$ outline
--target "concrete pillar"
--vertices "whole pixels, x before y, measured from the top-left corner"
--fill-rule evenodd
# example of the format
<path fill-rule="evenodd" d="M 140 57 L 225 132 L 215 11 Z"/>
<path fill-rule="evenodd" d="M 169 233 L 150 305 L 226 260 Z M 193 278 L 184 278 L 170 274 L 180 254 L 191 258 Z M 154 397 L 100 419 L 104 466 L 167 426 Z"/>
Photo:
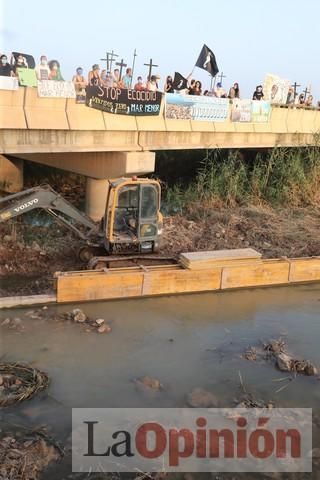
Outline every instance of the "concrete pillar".
<path fill-rule="evenodd" d="M 23 160 L 19 159 L 10 159 L 0 154 L 0 190 L 9 193 L 14 193 L 23 190 Z"/>
<path fill-rule="evenodd" d="M 95 221 L 100 221 L 103 216 L 104 216 L 105 212 L 106 203 L 108 190 L 108 180 L 104 179 L 94 179 L 88 177 L 86 180 L 86 214 L 91 217 Z"/>

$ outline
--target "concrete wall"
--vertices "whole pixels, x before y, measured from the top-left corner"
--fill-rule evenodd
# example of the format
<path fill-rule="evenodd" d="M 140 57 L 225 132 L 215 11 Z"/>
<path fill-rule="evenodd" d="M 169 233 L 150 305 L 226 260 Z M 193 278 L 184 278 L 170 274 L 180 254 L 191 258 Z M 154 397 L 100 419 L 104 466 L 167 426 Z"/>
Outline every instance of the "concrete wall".
<path fill-rule="evenodd" d="M 159 117 L 135 117 L 109 114 L 89 108 L 84 105 L 77 105 L 73 99 L 38 98 L 37 89 L 21 88 L 17 91 L 11 92 L 0 90 L 0 153 L 17 154 L 60 152 L 101 152 L 154 150 L 163 149 L 221 148 L 243 147 L 248 148 L 309 145 L 314 143 L 314 133 L 320 132 L 320 111 L 312 110 L 273 107 L 269 123 L 234 123 L 229 120 L 224 122 L 208 122 L 164 119 L 163 106 Z"/>

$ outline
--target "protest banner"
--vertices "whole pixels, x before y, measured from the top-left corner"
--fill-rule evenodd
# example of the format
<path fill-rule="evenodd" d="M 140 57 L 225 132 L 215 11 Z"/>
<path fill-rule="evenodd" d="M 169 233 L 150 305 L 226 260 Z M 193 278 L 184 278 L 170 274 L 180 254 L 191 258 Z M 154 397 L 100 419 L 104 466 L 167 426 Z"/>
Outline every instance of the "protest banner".
<path fill-rule="evenodd" d="M 75 98 L 76 96 L 75 88 L 73 82 L 69 81 L 40 80 L 42 81 L 38 81 L 38 97 L 50 97 L 71 98 Z"/>
<path fill-rule="evenodd" d="M 137 91 L 130 89 L 124 89 L 113 87 L 88 86 L 86 90 L 86 102 L 87 106 L 106 112 L 117 114 L 142 116 L 159 115 L 160 111 L 162 96 L 162 92 L 141 91 Z"/>
<path fill-rule="evenodd" d="M 232 122 L 251 122 L 251 111 L 252 109 L 251 100 L 247 99 L 239 100 L 241 99 L 233 99 L 232 101 L 231 112 L 231 118 Z"/>
<path fill-rule="evenodd" d="M 13 77 L 0 76 L 0 89 L 5 90 L 18 90 L 19 87 L 18 80 L 17 78 Z"/>
<path fill-rule="evenodd" d="M 37 87 L 37 80 L 36 73 L 34 69 L 22 68 L 17 68 L 17 72 L 20 86 L 35 87 Z"/>
<path fill-rule="evenodd" d="M 262 101 L 254 100 L 251 103 L 251 121 L 259 123 L 268 122 L 270 117 L 271 107 L 270 102 L 261 100 Z"/>
<path fill-rule="evenodd" d="M 289 80 L 280 78 L 279 76 L 271 74 L 267 74 L 264 83 L 263 91 L 264 93 L 264 99 L 269 101 L 272 103 L 282 104 L 286 104 L 289 88 L 291 83 Z"/>
<path fill-rule="evenodd" d="M 175 94 L 166 94 L 166 118 L 171 119 L 182 119 L 221 122 L 226 121 L 229 115 L 229 99 L 217 98 L 206 96 L 198 96 Z"/>

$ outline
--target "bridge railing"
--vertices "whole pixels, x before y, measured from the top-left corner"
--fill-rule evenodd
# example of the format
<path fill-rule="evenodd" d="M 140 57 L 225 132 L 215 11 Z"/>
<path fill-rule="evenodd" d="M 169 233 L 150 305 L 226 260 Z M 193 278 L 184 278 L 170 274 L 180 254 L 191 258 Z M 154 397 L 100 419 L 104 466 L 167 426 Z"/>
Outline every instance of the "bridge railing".
<path fill-rule="evenodd" d="M 270 119 L 267 123 L 239 122 L 232 122 L 230 118 L 220 122 L 191 120 L 180 120 L 164 118 L 164 101 L 162 101 L 160 116 L 135 116 L 111 114 L 90 108 L 85 105 L 76 103 L 74 99 L 56 98 L 39 98 L 36 89 L 26 87 L 14 91 L 6 90 L 0 90 L 0 129 L 63 130 L 106 131 L 170 132 L 255 133 L 304 133 L 311 134 L 320 132 L 320 113 L 319 109 L 298 106 L 272 105 Z"/>

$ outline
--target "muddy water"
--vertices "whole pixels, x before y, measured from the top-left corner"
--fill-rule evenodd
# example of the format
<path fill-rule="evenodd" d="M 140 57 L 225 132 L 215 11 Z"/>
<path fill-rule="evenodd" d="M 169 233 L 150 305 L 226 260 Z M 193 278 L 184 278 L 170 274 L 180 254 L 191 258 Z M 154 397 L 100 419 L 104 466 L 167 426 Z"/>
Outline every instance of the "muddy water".
<path fill-rule="evenodd" d="M 102 302 L 81 305 L 49 306 L 46 316 L 80 307 L 92 318 L 104 318 L 112 327 L 112 333 L 101 335 L 95 332 L 87 333 L 77 324 L 56 322 L 52 320 L 33 320 L 23 315 L 31 308 L 0 313 L 1 317 L 18 316 L 23 319 L 24 332 L 0 328 L 0 356 L 9 361 L 26 361 L 50 374 L 52 381 L 47 393 L 0 414 L 1 421 L 29 426 L 47 424 L 52 434 L 64 443 L 69 443 L 71 407 L 174 407 L 185 406 L 185 396 L 195 387 L 201 387 L 216 393 L 223 407 L 233 405 L 234 398 L 239 397 L 239 369 L 247 389 L 258 398 L 275 401 L 278 406 L 313 407 L 318 414 L 320 410 L 320 381 L 312 377 L 299 376 L 283 391 L 276 393 L 277 389 L 285 383 L 274 382 L 285 375 L 269 364 L 260 364 L 241 359 L 241 355 L 248 346 L 282 335 L 296 357 L 307 358 L 320 367 L 320 284 L 311 286 L 290 287 L 124 301 Z M 146 375 L 158 378 L 164 386 L 164 391 L 147 393 L 136 388 L 134 378 Z M 71 466 L 66 459 L 53 473 L 47 473 L 45 478 L 66 478 Z"/>

